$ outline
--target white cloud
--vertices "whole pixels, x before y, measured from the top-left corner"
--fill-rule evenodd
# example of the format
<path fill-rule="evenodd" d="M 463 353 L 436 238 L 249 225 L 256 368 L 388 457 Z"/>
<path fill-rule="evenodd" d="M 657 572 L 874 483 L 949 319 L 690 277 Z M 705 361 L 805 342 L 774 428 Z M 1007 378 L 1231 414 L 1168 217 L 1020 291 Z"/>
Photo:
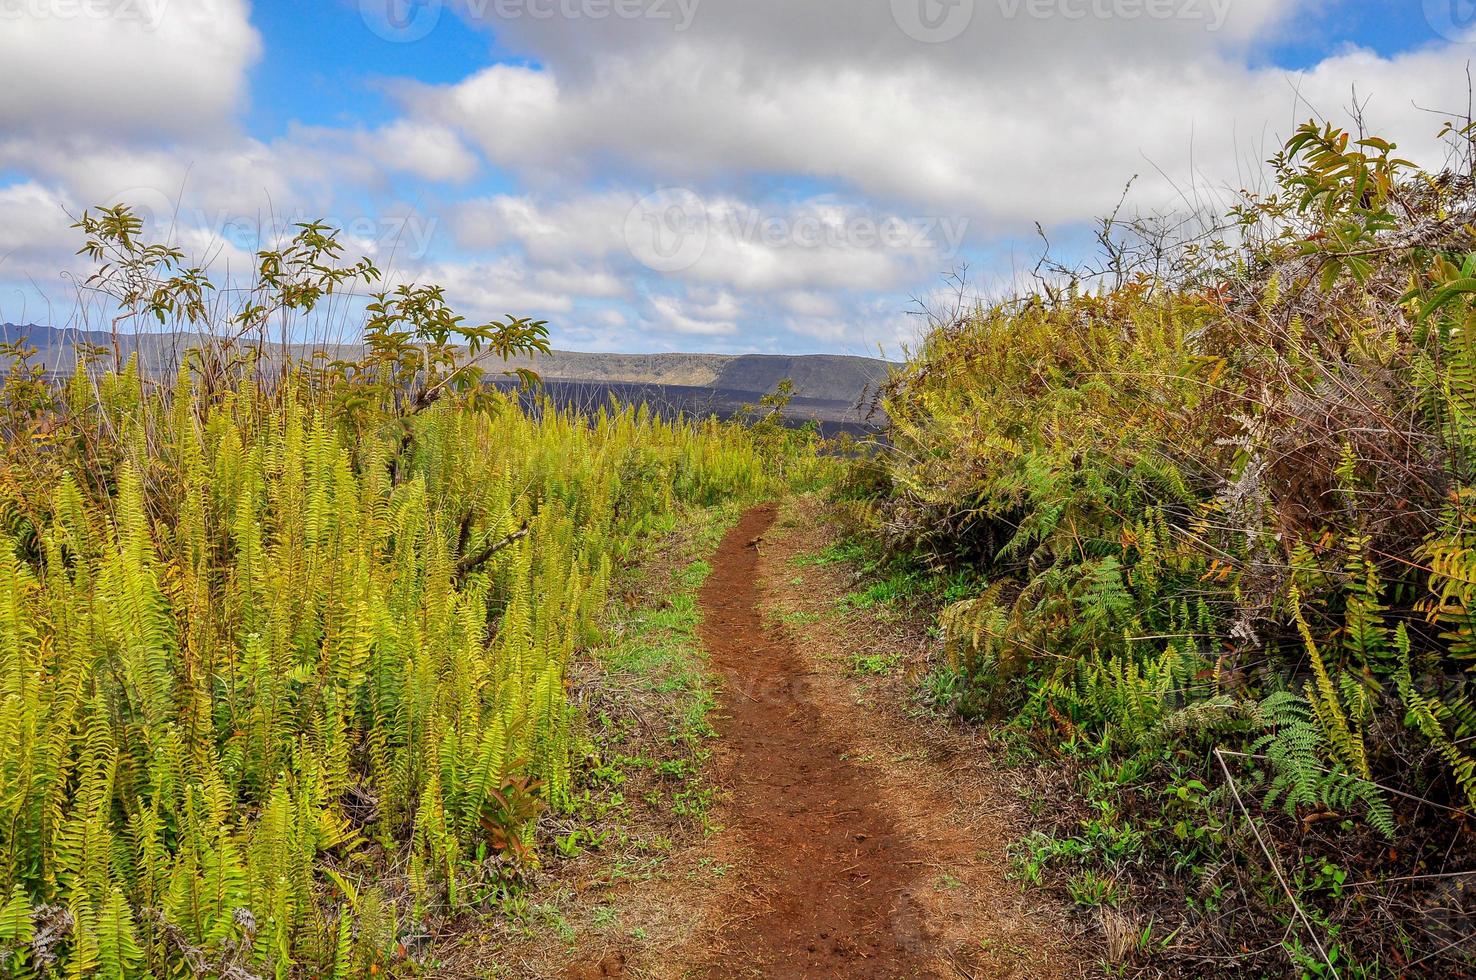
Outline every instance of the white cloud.
<path fill-rule="evenodd" d="M 1266 34 L 1297 11 L 1327 0 L 963 0 L 957 5 L 967 21 L 948 44 L 921 43 L 906 30 L 930 11 L 918 0 L 702 0 L 685 16 L 679 0 L 641 4 L 645 17 L 508 17 L 508 5 L 481 0 L 458 0 L 453 6 L 464 16 L 495 31 L 499 45 L 542 63 L 561 65 L 582 82 L 599 77 L 611 59 L 638 62 L 678 44 L 745 52 L 756 74 L 771 62 L 813 66 L 826 71 L 866 64 L 883 70 L 900 65 L 941 64 L 977 70 L 985 60 L 1002 61 L 1007 68 L 1030 68 L 1050 59 L 1071 59 L 1086 53 L 1109 51 L 1125 56 L 1159 58 L 1167 47 L 1184 48 L 1186 58 L 1205 50 L 1237 47 Z"/>
<path fill-rule="evenodd" d="M 6 5 L 0 15 L 0 130 L 19 132 L 111 134 L 136 139 L 159 134 L 183 134 L 224 128 L 245 94 L 245 72 L 260 52 L 260 39 L 249 21 L 246 0 L 27 0 Z"/>
<path fill-rule="evenodd" d="M 629 284 L 621 278 L 601 269 L 573 268 L 538 269 L 533 278 L 540 289 L 583 297 L 610 299 L 625 297 L 630 293 Z"/>
<path fill-rule="evenodd" d="M 696 304 L 696 308 L 691 308 L 679 297 L 667 295 L 652 295 L 649 300 L 654 322 L 658 329 L 682 335 L 711 336 L 731 335 L 737 331 L 735 319 L 707 319 L 706 314 L 713 312 L 711 304 Z"/>
<path fill-rule="evenodd" d="M 390 170 L 412 174 L 434 182 L 463 181 L 473 176 L 480 167 L 478 159 L 462 142 L 453 130 L 443 126 L 430 125 L 402 119 L 381 128 L 363 141 L 366 150 L 374 154 Z"/>
<path fill-rule="evenodd" d="M 839 305 L 835 297 L 814 291 L 793 291 L 782 294 L 778 299 L 782 308 L 798 316 L 819 318 L 834 317 L 839 313 Z"/>
<path fill-rule="evenodd" d="M 778 320 L 789 334 L 807 341 L 809 348 L 870 357 L 884 356 L 895 357 L 905 345 L 914 343 L 924 330 L 925 320 L 906 309 L 907 304 L 892 297 L 836 296 L 834 309 L 826 314 L 801 314 L 782 317 Z"/>
<path fill-rule="evenodd" d="M 171 142 L 145 146 L 131 146 L 98 137 L 79 136 L 0 138 L 0 167 L 11 167 L 67 188 L 71 196 L 85 206 L 127 203 L 172 214 L 178 206 L 236 213 L 255 213 L 273 205 L 291 207 L 293 177 L 283 166 L 285 158 L 261 142 L 242 138 L 186 145 Z"/>
<path fill-rule="evenodd" d="M 622 229 L 636 198 L 634 194 L 610 193 L 576 193 L 544 202 L 527 195 L 503 195 L 466 202 L 457 208 L 454 223 L 458 243 L 468 249 L 492 248 L 515 243 L 533 259 L 540 262 L 559 263 L 575 258 L 599 258 L 627 253 Z"/>
<path fill-rule="evenodd" d="M 968 222 L 958 217 L 909 216 L 830 196 L 799 200 L 747 201 L 725 195 L 703 197 L 692 192 L 646 196 L 612 191 L 550 198 L 504 195 L 470 202 L 458 208 L 454 221 L 457 243 L 470 250 L 515 247 L 535 262 L 556 265 L 577 261 L 598 261 L 633 274 L 665 273 L 671 278 L 754 293 L 802 289 L 850 289 L 870 291 L 899 287 L 948 265 L 956 255 Z M 667 212 L 674 200 L 687 210 L 678 226 Z"/>
<path fill-rule="evenodd" d="M 70 226 L 66 211 L 74 205 L 55 190 L 33 181 L 0 188 L 0 278 L 11 280 L 19 278 L 51 281 L 63 270 L 78 266 L 74 254 L 78 245 L 77 233 Z"/>
<path fill-rule="evenodd" d="M 424 283 L 435 283 L 445 287 L 448 299 L 456 309 L 470 320 L 486 321 L 508 315 L 548 316 L 569 313 L 574 308 L 569 294 L 543 290 L 534 283 L 527 265 L 513 257 L 490 261 L 434 262 L 402 272 L 402 277 Z"/>
<path fill-rule="evenodd" d="M 403 94 L 412 111 L 457 127 L 490 159 L 538 185 L 554 172 L 568 179 L 616 173 L 662 185 L 721 186 L 748 174 L 784 174 L 836 183 L 892 207 L 977 219 L 982 232 L 1088 219 L 1111 208 L 1131 175 L 1142 174 L 1134 198 L 1149 207 L 1179 204 L 1179 189 L 1194 182 L 1237 189 L 1248 165 L 1254 171 L 1298 122 L 1317 112 L 1340 118 L 1355 86 L 1370 102 L 1369 122 L 1428 153 L 1440 123 L 1414 107 L 1436 106 L 1463 87 L 1468 48 L 1434 46 L 1389 58 L 1353 49 L 1299 74 L 1248 64 L 1245 46 L 1300 5 L 1287 0 L 1230 3 L 1225 29 L 1213 33 L 1195 19 L 999 18 L 1007 0 L 978 0 L 976 22 L 960 40 L 946 45 L 918 45 L 884 22 L 887 5 L 736 3 L 708 0 L 691 31 L 680 35 L 653 24 L 619 24 L 599 47 L 582 25 L 510 25 L 544 67 L 497 65 L 446 88 L 418 87 Z"/>
<path fill-rule="evenodd" d="M 743 307 L 737 298 L 730 293 L 720 290 L 698 289 L 690 292 L 685 305 L 686 311 L 691 315 L 704 320 L 722 322 L 734 322 L 743 316 Z"/>

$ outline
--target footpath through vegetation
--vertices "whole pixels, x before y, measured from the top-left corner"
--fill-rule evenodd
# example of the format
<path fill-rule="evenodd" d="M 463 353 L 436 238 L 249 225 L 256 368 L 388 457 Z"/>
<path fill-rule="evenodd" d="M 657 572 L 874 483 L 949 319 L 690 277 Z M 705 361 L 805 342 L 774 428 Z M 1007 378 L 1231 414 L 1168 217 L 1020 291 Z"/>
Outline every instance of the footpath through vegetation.
<path fill-rule="evenodd" d="M 1446 166 L 1421 170 L 1386 142 L 1308 123 L 1272 162 L 1273 187 L 1245 195 L 1222 222 L 1105 219 L 1100 266 L 1075 271 L 1042 263 L 1036 292 L 994 307 L 962 300 L 945 311 L 884 391 L 885 445 L 829 444 L 779 424 L 787 386 L 739 421 L 663 420 L 636 406 L 577 415 L 495 392 L 486 375 L 513 356 L 547 350 L 545 325 L 518 318 L 468 325 L 432 286 L 387 287 L 370 261 L 347 262 L 332 230 L 313 223 L 259 258 L 254 281 L 221 290 L 122 206 L 89 213 L 78 224 L 120 331 L 157 323 L 194 339 L 167 377 L 151 376 L 117 344 L 80 349 L 75 373 L 56 378 L 8 344 L 0 413 L 0 974 L 23 977 L 708 976 L 1288 975 L 1333 977 L 1476 976 L 1476 128 L 1448 125 Z M 369 291 L 363 345 L 294 358 L 271 338 L 314 336 L 352 290 Z"/>
<path fill-rule="evenodd" d="M 765 624 L 761 615 L 765 586 L 774 586 L 760 566 L 777 510 L 772 505 L 751 510 L 725 538 L 714 559 L 714 570 L 702 592 L 703 637 L 713 668 L 723 678 L 720 766 L 728 799 L 722 814 L 742 843 L 739 870 L 744 887 L 736 905 L 724 911 L 725 926 L 714 942 L 702 976 L 943 977 L 956 975 L 952 956 L 972 958 L 978 947 L 957 952 L 938 940 L 940 929 L 929 923 L 930 909 L 913 894 L 931 889 L 938 863 L 985 845 L 954 832 L 946 842 L 909 835 L 880 792 L 876 773 L 860 762 L 852 730 L 869 721 L 828 679 L 824 669 L 800 653 L 788 632 Z M 981 939 L 1001 934 L 994 922 L 977 922 Z M 906 805 L 923 803 L 921 794 Z"/>
<path fill-rule="evenodd" d="M 772 505 L 750 511 L 725 538 L 714 559 L 714 569 L 702 592 L 702 638 L 713 667 L 724 679 L 722 718 L 718 725 L 731 799 L 729 817 L 754 849 L 755 876 L 747 902 L 728 913 L 734 918 L 706 972 L 708 976 L 839 975 L 865 977 L 921 976 L 923 951 L 909 948 L 899 927 L 908 919 L 906 888 L 914 877 L 919 855 L 880 806 L 866 772 L 846 758 L 847 747 L 828 726 L 844 719 L 826 716 L 809 675 L 786 636 L 768 632 L 760 616 L 759 551 L 776 515 Z"/>
<path fill-rule="evenodd" d="M 702 777 L 713 790 L 704 833 L 681 835 L 640 880 L 599 878 L 582 890 L 584 903 L 608 903 L 604 922 L 585 922 L 575 931 L 572 977 L 1073 977 L 1082 975 L 1088 952 L 1076 942 L 1061 906 L 1012 882 L 1007 844 L 1025 831 L 1016 792 L 967 729 L 917 715 L 911 682 L 935 649 L 917 617 L 857 600 L 857 568 L 844 558 L 826 503 L 812 494 L 748 509 L 710 551 L 698 597 L 703 667 L 713 675 L 711 761 Z"/>

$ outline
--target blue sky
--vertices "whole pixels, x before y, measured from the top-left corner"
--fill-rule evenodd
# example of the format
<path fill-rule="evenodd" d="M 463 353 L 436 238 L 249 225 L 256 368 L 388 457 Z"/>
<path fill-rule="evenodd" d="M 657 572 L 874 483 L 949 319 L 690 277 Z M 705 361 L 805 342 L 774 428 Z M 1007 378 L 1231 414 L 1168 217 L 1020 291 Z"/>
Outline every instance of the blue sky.
<path fill-rule="evenodd" d="M 126 200 L 223 280 L 250 268 L 250 253 L 298 219 L 323 216 L 400 281 L 440 282 L 467 316 L 530 315 L 548 319 L 557 345 L 574 349 L 894 353 L 918 331 L 917 305 L 946 303 L 943 276 L 966 266 L 973 290 L 992 297 L 1020 288 L 1039 255 L 1038 221 L 1062 257 L 1085 249 L 1093 217 L 1109 210 L 1135 175 L 1128 210 L 1158 212 L 1219 207 L 1262 178 L 1260 165 L 1300 119 L 1345 121 L 1355 90 L 1369 124 L 1433 167 L 1442 161 L 1435 135 L 1443 119 L 1464 108 L 1476 6 L 1471 0 L 317 0 L 24 0 L 4 7 L 0 27 L 0 320 L 66 323 L 104 314 L 95 305 L 79 307 L 71 217 L 87 206 Z"/>
<path fill-rule="evenodd" d="M 1324 59 L 1350 46 L 1365 48 L 1387 57 L 1430 44 L 1440 39 L 1422 10 L 1422 0 L 1360 0 L 1360 2 L 1307 4 L 1300 6 L 1259 54 L 1267 63 L 1294 70 L 1311 68 Z M 1441 0 L 1456 17 L 1461 0 Z"/>

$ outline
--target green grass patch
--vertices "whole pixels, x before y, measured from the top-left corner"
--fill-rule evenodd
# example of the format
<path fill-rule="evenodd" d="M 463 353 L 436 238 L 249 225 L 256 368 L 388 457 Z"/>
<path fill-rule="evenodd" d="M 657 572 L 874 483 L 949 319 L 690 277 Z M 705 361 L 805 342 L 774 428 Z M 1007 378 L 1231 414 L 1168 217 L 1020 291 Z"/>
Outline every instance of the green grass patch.
<path fill-rule="evenodd" d="M 816 553 L 799 555 L 792 558 L 791 563 L 802 567 L 806 566 L 823 567 L 844 564 L 855 564 L 870 565 L 876 561 L 876 553 L 870 545 L 859 539 L 852 538 L 839 541 Z"/>
<path fill-rule="evenodd" d="M 853 656 L 851 662 L 851 672 L 858 676 L 882 676 L 894 673 L 900 668 L 903 660 L 902 653 L 893 653 L 887 654 L 870 654 Z"/>
<path fill-rule="evenodd" d="M 716 703 L 699 634 L 701 619 L 697 596 L 712 570 L 708 557 L 743 510 L 740 504 L 687 512 L 675 554 L 661 557 L 672 564 L 639 607 L 619 614 L 605 645 L 593 652 L 606 671 L 606 683 L 614 689 L 640 692 L 641 717 L 663 719 L 667 728 L 659 743 L 635 739 L 640 730 L 630 718 L 615 720 L 603 714 L 593 719 L 593 749 L 602 761 L 590 771 L 584 816 L 591 820 L 614 819 L 618 825 L 629 821 L 631 805 L 641 805 L 686 819 L 708 829 L 713 792 L 702 776 L 709 751 L 706 744 L 716 735 L 708 717 Z M 641 773 L 638 783 L 625 784 Z"/>

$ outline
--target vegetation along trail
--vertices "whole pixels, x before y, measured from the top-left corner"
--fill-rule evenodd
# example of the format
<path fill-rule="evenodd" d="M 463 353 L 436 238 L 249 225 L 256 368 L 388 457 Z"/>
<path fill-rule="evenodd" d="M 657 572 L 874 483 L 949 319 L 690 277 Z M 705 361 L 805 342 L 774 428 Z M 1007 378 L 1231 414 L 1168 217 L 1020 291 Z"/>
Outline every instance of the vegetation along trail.
<path fill-rule="evenodd" d="M 925 895 L 940 842 L 916 840 L 903 815 L 893 813 L 872 770 L 856 761 L 849 728 L 862 724 L 855 705 L 834 697 L 825 680 L 783 631 L 763 622 L 765 536 L 774 525 L 777 509 L 773 504 L 751 509 L 726 536 L 713 560 L 713 571 L 701 593 L 702 638 L 725 688 L 720 719 L 723 777 L 730 800 L 725 817 L 740 853 L 734 860 L 747 880 L 721 916 L 720 935 L 707 939 L 708 957 L 698 976 L 761 976 L 928 977 L 973 976 L 941 934 Z M 970 959 L 989 946 L 990 921 L 963 925 L 976 931 Z M 979 842 L 959 837 L 940 846 L 962 854 L 978 848 Z"/>

